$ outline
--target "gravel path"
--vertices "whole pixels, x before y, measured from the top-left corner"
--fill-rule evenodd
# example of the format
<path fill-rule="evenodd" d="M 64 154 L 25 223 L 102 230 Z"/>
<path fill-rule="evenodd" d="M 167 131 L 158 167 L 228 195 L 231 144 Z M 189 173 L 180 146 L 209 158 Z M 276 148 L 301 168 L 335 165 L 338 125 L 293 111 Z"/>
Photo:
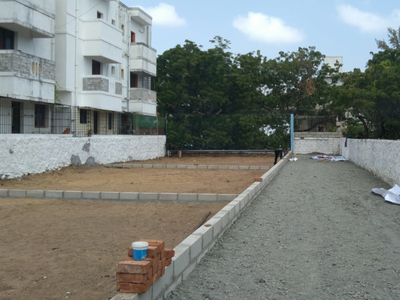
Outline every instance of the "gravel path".
<path fill-rule="evenodd" d="M 298 162 L 289 162 L 268 186 L 260 194 L 206 256 L 192 274 L 169 295 L 168 299 L 208 299 L 212 300 L 233 299 L 400 299 L 400 206 L 389 204 L 380 197 L 369 193 L 373 187 L 389 188 L 389 186 L 368 172 L 350 162 L 325 162 L 310 160 L 308 156 L 299 156 Z"/>

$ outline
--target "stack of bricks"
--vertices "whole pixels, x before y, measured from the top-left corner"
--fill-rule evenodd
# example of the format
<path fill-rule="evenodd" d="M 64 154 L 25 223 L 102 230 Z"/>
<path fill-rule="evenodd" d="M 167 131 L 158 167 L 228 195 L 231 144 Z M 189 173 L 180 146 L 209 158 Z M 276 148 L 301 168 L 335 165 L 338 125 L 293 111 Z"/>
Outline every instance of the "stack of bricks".
<path fill-rule="evenodd" d="M 116 275 L 117 281 L 117 291 L 124 293 L 145 293 L 150 287 L 153 284 L 165 273 L 165 267 L 171 264 L 174 254 L 174 250 L 166 248 L 164 248 L 165 243 L 161 240 L 141 239 L 140 242 L 148 242 L 149 244 L 147 251 L 147 258 L 141 261 L 133 260 L 133 251 L 132 246 L 129 247 L 128 252 L 128 257 L 119 262 L 118 267 L 118 271 Z"/>

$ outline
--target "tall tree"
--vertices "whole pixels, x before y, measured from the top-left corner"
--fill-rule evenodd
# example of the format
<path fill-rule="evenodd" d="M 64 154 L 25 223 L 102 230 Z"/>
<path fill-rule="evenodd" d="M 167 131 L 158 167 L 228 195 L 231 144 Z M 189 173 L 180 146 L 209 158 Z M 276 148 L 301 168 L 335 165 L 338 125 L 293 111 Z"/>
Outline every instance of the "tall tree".
<path fill-rule="evenodd" d="M 392 29 L 394 28 L 389 27 L 388 30 L 388 37 L 390 46 L 387 44 L 385 40 L 375 40 L 377 44 L 378 49 L 384 50 L 395 49 L 400 50 L 400 26 L 398 30 Z"/>
<path fill-rule="evenodd" d="M 307 48 L 299 48 L 298 51 L 289 53 L 280 52 L 280 56 L 275 59 L 266 62 L 265 67 L 268 71 L 268 80 L 263 87 L 267 96 L 264 106 L 265 109 L 273 113 L 292 113 L 296 116 L 310 114 L 316 117 L 327 114 L 325 107 L 331 100 L 331 90 L 336 82 L 335 76 L 338 72 L 340 65 L 333 69 L 324 63 L 325 56 L 313 47 Z M 315 118 L 319 122 L 314 122 L 310 128 L 303 129 L 306 131 L 312 129 L 321 122 L 324 122 L 324 118 Z M 327 78 L 333 79 L 333 82 L 328 83 Z"/>
<path fill-rule="evenodd" d="M 358 69 L 342 75 L 343 85 L 338 89 L 337 102 L 337 108 L 342 111 L 350 109 L 352 116 L 352 126 L 349 127 L 350 132 L 362 138 L 373 138 L 396 139 L 400 139 L 400 50 L 394 49 L 388 49 L 372 55 L 372 59 L 368 61 L 366 71 L 362 72 Z M 359 129 L 354 133 L 354 127 Z M 360 122 L 354 122 L 354 118 Z"/>

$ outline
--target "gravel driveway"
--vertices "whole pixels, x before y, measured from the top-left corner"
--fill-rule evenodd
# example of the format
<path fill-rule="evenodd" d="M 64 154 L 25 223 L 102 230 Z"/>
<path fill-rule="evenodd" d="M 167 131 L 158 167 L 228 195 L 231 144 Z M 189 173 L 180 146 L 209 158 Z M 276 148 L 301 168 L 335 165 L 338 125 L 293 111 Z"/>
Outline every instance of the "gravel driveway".
<path fill-rule="evenodd" d="M 389 186 L 370 173 L 350 162 L 325 162 L 310 160 L 308 156 L 298 156 L 298 162 L 289 162 L 243 213 L 202 261 L 193 273 L 169 295 L 168 299 L 208 299 L 212 300 L 233 299 L 400 299 L 400 206 L 389 204 L 379 197 L 370 193 L 371 189 L 375 187 L 389 188 Z"/>

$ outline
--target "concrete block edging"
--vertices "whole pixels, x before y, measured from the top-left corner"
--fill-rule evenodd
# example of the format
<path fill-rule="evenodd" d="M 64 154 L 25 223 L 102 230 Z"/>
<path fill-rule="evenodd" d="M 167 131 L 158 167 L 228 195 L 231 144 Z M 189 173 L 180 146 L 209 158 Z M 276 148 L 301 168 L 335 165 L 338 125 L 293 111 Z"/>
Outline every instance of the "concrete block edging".
<path fill-rule="evenodd" d="M 170 292 L 180 283 L 187 278 L 196 266 L 222 235 L 232 224 L 246 208 L 258 195 L 262 190 L 276 175 L 286 164 L 293 155 L 290 151 L 282 160 L 262 176 L 263 181 L 254 183 L 241 194 L 234 199 L 212 218 L 183 241 L 179 245 L 174 248 L 175 252 L 171 265 L 167 267 L 164 275 L 145 293 L 141 294 L 118 294 L 110 300 L 135 300 L 150 299 L 152 300 L 165 299 Z"/>

